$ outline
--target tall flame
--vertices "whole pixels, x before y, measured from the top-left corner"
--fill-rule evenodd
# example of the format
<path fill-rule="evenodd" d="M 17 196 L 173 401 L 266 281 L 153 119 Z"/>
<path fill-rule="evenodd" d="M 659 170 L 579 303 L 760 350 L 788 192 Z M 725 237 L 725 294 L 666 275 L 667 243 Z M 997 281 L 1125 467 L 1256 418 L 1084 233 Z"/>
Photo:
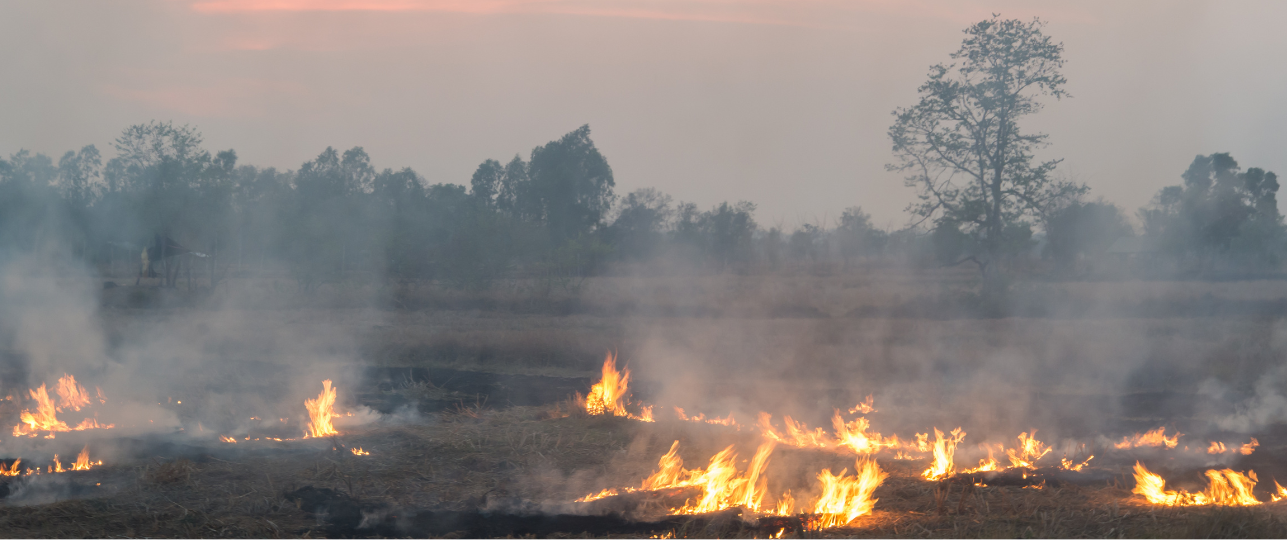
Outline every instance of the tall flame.
<path fill-rule="evenodd" d="M 616 356 L 612 353 L 608 353 L 602 368 L 602 377 L 600 381 L 592 386 L 590 393 L 585 398 L 586 411 L 592 415 L 601 415 L 610 414 L 616 416 L 628 416 L 624 406 L 627 393 L 630 374 L 629 370 L 623 368 L 620 372 L 616 368 Z"/>
<path fill-rule="evenodd" d="M 956 446 L 963 440 L 966 434 L 959 427 L 950 432 L 950 436 L 945 438 L 943 432 L 934 427 L 935 439 L 933 447 L 934 462 L 931 467 L 923 472 L 922 476 L 930 480 L 939 480 L 956 474 L 953 459 Z"/>
<path fill-rule="evenodd" d="M 22 461 L 20 458 L 15 460 L 11 467 L 7 469 L 0 465 L 0 476 L 17 476 L 20 474 L 19 465 Z"/>
<path fill-rule="evenodd" d="M 305 406 L 310 416 L 310 420 L 306 435 L 317 438 L 331 436 L 340 434 L 332 427 L 332 418 L 336 416 L 333 409 L 336 398 L 336 389 L 332 387 L 332 381 L 328 379 L 323 381 L 323 389 L 317 399 L 306 399 Z"/>
<path fill-rule="evenodd" d="M 38 389 L 29 391 L 32 399 L 36 401 L 37 405 L 35 414 L 25 408 L 20 414 L 21 424 L 14 427 L 14 436 L 21 436 L 33 433 L 37 431 L 69 431 L 70 429 L 65 422 L 58 420 L 56 416 L 56 408 L 47 391 L 46 386 L 43 382 Z M 22 424 L 28 425 L 26 430 L 22 428 Z"/>
<path fill-rule="evenodd" d="M 90 399 L 89 395 L 84 387 L 78 384 L 73 376 L 69 374 L 64 374 L 59 380 L 56 388 L 56 392 L 59 397 L 59 404 L 57 408 L 60 412 L 69 409 L 75 411 L 79 411 L 83 407 L 90 405 Z"/>
<path fill-rule="evenodd" d="M 828 468 L 820 472 L 818 478 L 822 485 L 822 493 L 813 508 L 813 512 L 818 515 L 816 520 L 810 524 L 817 528 L 824 528 L 844 526 L 849 524 L 859 517 L 870 513 L 878 500 L 871 497 L 874 490 L 889 476 L 879 468 L 875 461 L 864 457 L 858 459 L 855 465 L 857 475 L 852 477 L 846 475 L 847 470 L 842 470 L 839 475 L 833 475 Z"/>
<path fill-rule="evenodd" d="M 1213 469 L 1205 472 L 1209 484 L 1206 490 L 1196 493 L 1190 493 L 1184 490 L 1172 491 L 1165 490 L 1165 479 L 1149 471 L 1137 461 L 1134 472 L 1137 484 L 1132 492 L 1144 496 L 1150 503 L 1167 506 L 1219 505 L 1232 506 L 1242 506 L 1262 504 L 1253 495 L 1252 490 L 1258 480 L 1253 470 L 1245 474 L 1228 469 L 1218 471 Z"/>

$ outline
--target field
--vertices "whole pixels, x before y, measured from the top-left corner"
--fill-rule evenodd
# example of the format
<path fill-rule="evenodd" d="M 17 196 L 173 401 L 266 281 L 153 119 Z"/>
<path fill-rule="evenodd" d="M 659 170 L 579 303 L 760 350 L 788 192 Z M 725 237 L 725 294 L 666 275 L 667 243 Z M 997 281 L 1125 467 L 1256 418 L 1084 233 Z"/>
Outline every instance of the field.
<path fill-rule="evenodd" d="M 1287 338 L 1287 281 L 1020 281 L 1000 300 L 977 297 L 971 272 L 867 268 L 848 271 L 710 275 L 610 276 L 557 285 L 528 279 L 499 283 L 486 292 L 465 292 L 425 285 L 333 284 L 306 295 L 284 278 L 236 278 L 212 292 L 93 285 L 92 327 L 109 363 L 82 368 L 85 385 L 101 379 L 108 401 L 153 401 L 174 419 L 168 430 L 72 432 L 49 441 L 17 439 L 8 453 L 73 452 L 86 444 L 106 462 L 94 470 L 13 481 L 0 520 L 3 535 L 130 537 L 506 536 L 1067 537 L 1282 537 L 1287 531 L 1287 506 L 1268 502 L 1276 479 L 1287 479 L 1287 409 L 1279 405 Z M 799 521 L 739 519 L 736 509 L 698 516 L 668 516 L 659 507 L 693 494 L 681 490 L 588 505 L 574 500 L 603 489 L 639 485 L 675 440 L 689 469 L 731 444 L 745 462 L 763 440 L 755 426 L 759 411 L 827 428 L 835 410 L 852 408 L 869 394 L 874 397 L 871 430 L 903 437 L 960 427 L 967 433 L 955 460 L 963 466 L 982 458 L 978 443 L 1012 443 L 1019 432 L 1031 432 L 1054 449 L 1051 457 L 1095 451 L 1091 470 L 1037 487 L 928 481 L 920 477 L 930 458 L 895 459 L 891 451 L 875 455 L 888 478 L 875 490 L 873 512 L 839 528 L 802 528 Z M 1181 488 L 1199 492 L 1205 468 L 1255 469 L 1260 506 L 1168 508 L 1135 496 L 1131 466 L 1137 458 Z M 789 489 L 801 503 L 816 494 L 819 470 L 855 469 L 854 453 L 777 445 L 763 474 L 772 498 Z M 655 404 L 656 423 L 589 415 L 571 397 L 590 390 L 609 351 L 631 370 L 632 404 Z M 306 399 L 315 398 L 324 378 L 336 381 L 339 418 L 336 437 L 297 440 Z M 1158 427 L 1185 434 L 1176 449 L 1109 450 L 1113 441 Z M 1254 435 L 1260 444 L 1252 454 L 1206 454 L 1208 441 L 1241 444 Z M 732 416 L 741 428 L 680 420 L 673 408 L 714 417 Z M 0 403 L 0 414 L 17 419 L 18 401 Z M 27 389 L 4 379 L 14 396 Z M 280 416 L 280 427 L 259 420 Z"/>

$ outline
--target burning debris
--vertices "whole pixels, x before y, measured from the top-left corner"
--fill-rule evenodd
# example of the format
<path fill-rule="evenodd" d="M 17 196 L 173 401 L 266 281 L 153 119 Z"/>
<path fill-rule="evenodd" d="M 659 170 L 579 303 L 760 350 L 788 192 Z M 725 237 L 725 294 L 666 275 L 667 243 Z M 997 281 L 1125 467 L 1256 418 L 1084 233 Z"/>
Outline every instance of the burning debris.
<path fill-rule="evenodd" d="M 575 398 L 575 402 L 585 410 L 587 414 L 594 416 L 604 415 L 625 417 L 636 420 L 647 422 L 654 422 L 651 405 L 642 406 L 638 415 L 626 411 L 626 407 L 629 403 L 629 394 L 628 387 L 630 376 L 630 369 L 622 368 L 619 372 L 616 367 L 616 355 L 609 352 L 602 367 L 602 376 L 599 382 L 594 384 L 588 394 L 583 396 L 578 393 Z"/>

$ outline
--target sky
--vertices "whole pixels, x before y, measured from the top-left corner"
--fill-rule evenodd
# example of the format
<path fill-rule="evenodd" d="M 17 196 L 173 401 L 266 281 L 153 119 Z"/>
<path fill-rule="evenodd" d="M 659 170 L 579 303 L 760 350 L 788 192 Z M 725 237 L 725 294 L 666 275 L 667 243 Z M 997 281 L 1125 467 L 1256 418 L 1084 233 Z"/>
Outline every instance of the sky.
<path fill-rule="evenodd" d="M 410 166 L 431 182 L 465 183 L 483 159 L 509 160 L 585 124 L 613 169 L 619 194 L 649 186 L 704 207 L 738 199 L 755 202 L 759 224 L 793 229 L 803 223 L 834 227 L 843 208 L 861 205 L 881 227 L 901 228 L 916 194 L 884 166 L 893 159 L 887 134 L 894 108 L 912 105 L 931 65 L 945 61 L 960 46 L 963 28 L 998 13 L 1005 17 L 1046 20 L 1046 33 L 1065 45 L 1067 89 L 1073 97 L 1048 103 L 1023 126 L 1051 136 L 1042 158 L 1063 158 L 1060 172 L 1132 214 L 1165 185 L 1175 184 L 1195 155 L 1229 151 L 1241 165 L 1287 173 L 1287 31 L 1287 2 L 1067 2 L 836 0 L 218 0 L 0 1 L 0 44 L 8 53 L 0 86 L 0 156 L 26 149 L 54 156 L 93 143 L 110 157 L 112 140 L 128 125 L 156 120 L 193 125 L 204 134 L 208 150 L 236 149 L 241 163 L 295 169 L 327 148 L 365 147 L 377 168 Z"/>

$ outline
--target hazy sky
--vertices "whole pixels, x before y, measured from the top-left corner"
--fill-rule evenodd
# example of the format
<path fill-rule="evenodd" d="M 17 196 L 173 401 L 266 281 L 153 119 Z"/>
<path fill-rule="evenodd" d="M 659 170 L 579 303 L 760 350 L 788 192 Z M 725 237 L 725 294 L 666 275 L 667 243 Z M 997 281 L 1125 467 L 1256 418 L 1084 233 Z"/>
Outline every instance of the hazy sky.
<path fill-rule="evenodd" d="M 724 200 L 753 200 L 761 225 L 793 227 L 805 222 L 833 224 L 843 207 L 862 205 L 884 226 L 901 226 L 913 193 L 883 167 L 892 157 L 886 134 L 893 108 L 912 104 L 931 64 L 947 61 L 962 39 L 961 29 L 996 12 L 1007 17 L 1047 19 L 1047 33 L 1065 44 L 1069 99 L 1051 103 L 1026 127 L 1051 134 L 1049 157 L 1064 157 L 1063 171 L 1132 213 L 1164 185 L 1175 183 L 1195 154 L 1228 151 L 1242 164 L 1287 173 L 1287 3 L 1175 2 L 966 2 L 822 0 L 269 0 L 0 1 L 0 43 L 7 52 L 0 88 L 0 154 L 26 148 L 54 156 L 92 142 L 110 156 L 111 140 L 127 125 L 156 119 L 196 125 L 212 150 L 234 148 L 244 163 L 295 169 L 328 146 L 365 146 L 378 168 L 411 166 L 432 182 L 464 183 L 484 158 L 509 159 L 587 123 L 615 173 L 618 193 L 651 186 L 705 207 Z"/>

